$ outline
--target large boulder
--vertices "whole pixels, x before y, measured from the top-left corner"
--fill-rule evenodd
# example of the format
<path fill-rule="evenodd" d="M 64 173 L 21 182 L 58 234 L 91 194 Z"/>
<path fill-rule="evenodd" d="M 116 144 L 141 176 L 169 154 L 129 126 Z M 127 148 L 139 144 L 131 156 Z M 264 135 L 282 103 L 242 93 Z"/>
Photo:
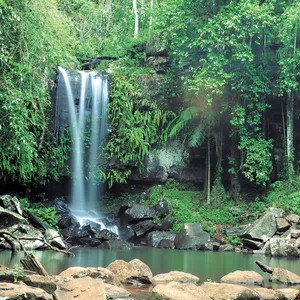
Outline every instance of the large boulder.
<path fill-rule="evenodd" d="M 0 230 L 5 228 L 10 227 L 17 224 L 24 224 L 28 223 L 25 218 L 24 218 L 19 214 L 11 211 L 2 207 L 0 207 Z"/>
<path fill-rule="evenodd" d="M 119 238 L 122 240 L 126 241 L 130 239 L 135 236 L 135 232 L 134 231 L 130 226 L 125 226 L 127 227 L 120 228 L 119 231 Z"/>
<path fill-rule="evenodd" d="M 206 243 L 210 242 L 211 238 L 209 233 L 203 230 L 201 225 L 197 223 L 188 223 L 183 225 L 185 226 L 176 234 L 175 243 L 175 247 L 178 249 L 189 249 L 196 250 Z"/>
<path fill-rule="evenodd" d="M 252 239 L 265 242 L 271 238 L 276 233 L 277 229 L 276 218 L 282 217 L 283 215 L 283 210 L 272 207 L 268 209 L 267 209 L 263 215 L 244 231 L 241 235 L 242 238 L 251 239 Z"/>
<path fill-rule="evenodd" d="M 2 283 L 4 282 L 0 283 L 0 299 L 7 300 L 11 299 L 12 300 L 28 300 L 26 299 L 35 300 L 53 300 L 52 295 L 49 294 L 42 289 L 28 286 L 10 283 Z M 68 300 L 65 297 L 64 300 Z"/>
<path fill-rule="evenodd" d="M 117 260 L 108 265 L 107 269 L 113 272 L 122 283 L 137 284 L 150 284 L 152 281 L 152 273 L 149 267 L 141 261 L 137 259 L 135 259 L 129 262 L 126 262 L 122 260 Z"/>
<path fill-rule="evenodd" d="M 80 267 L 70 267 L 59 274 L 60 276 L 65 277 L 81 278 L 85 277 L 89 277 L 98 279 L 102 279 L 104 283 L 112 285 L 119 287 L 123 286 L 122 285 L 120 281 L 115 274 L 111 271 L 105 268 L 99 267 L 90 267 L 86 268 Z"/>
<path fill-rule="evenodd" d="M 168 273 L 159 274 L 153 277 L 152 280 L 152 285 L 155 286 L 159 284 L 166 284 L 170 282 L 187 283 L 191 283 L 196 284 L 200 282 L 200 278 L 192 274 L 179 271 L 172 271 Z"/>
<path fill-rule="evenodd" d="M 160 218 L 167 216 L 171 211 L 171 206 L 170 202 L 164 199 L 160 199 L 157 204 L 153 206 L 154 209 L 157 216 Z"/>
<path fill-rule="evenodd" d="M 102 280 L 88 277 L 78 278 L 67 281 L 60 284 L 56 292 L 58 299 L 65 300 L 74 300 L 72 299 L 81 300 L 85 300 L 89 299 L 98 300 L 107 300 L 106 296 L 104 284 Z"/>
<path fill-rule="evenodd" d="M 22 215 L 22 210 L 21 205 L 19 201 L 16 197 L 13 197 L 9 195 L 3 195 L 1 196 L 0 197 L 0 206 L 12 212 L 16 213 L 20 215 Z"/>
<path fill-rule="evenodd" d="M 291 226 L 289 222 L 284 218 L 276 218 L 277 232 L 280 233 L 287 231 L 290 227 Z"/>
<path fill-rule="evenodd" d="M 54 202 L 53 204 L 56 209 L 57 214 L 64 215 L 69 215 L 70 213 L 70 209 L 69 209 L 67 204 L 65 202 L 58 198 L 55 198 Z"/>
<path fill-rule="evenodd" d="M 161 240 L 168 240 L 172 242 L 173 244 L 174 240 L 175 242 L 176 234 L 170 232 L 162 231 L 154 231 L 147 234 L 147 245 L 153 247 L 157 247 Z"/>
<path fill-rule="evenodd" d="M 122 287 L 120 287 L 113 285 L 105 283 L 104 285 L 107 299 L 129 299 L 130 293 Z"/>
<path fill-rule="evenodd" d="M 300 242 L 297 242 L 297 240 L 291 239 L 275 238 L 271 238 L 269 242 L 269 250 L 271 255 L 274 256 L 290 256 L 299 257 L 300 255 Z"/>
<path fill-rule="evenodd" d="M 154 220 L 145 220 L 140 222 L 139 222 L 136 224 L 131 226 L 134 231 L 136 235 L 136 236 L 140 236 L 151 230 L 155 225 L 156 224 L 152 221 Z"/>
<path fill-rule="evenodd" d="M 286 220 L 292 224 L 298 224 L 300 220 L 300 216 L 295 214 L 290 214 L 286 216 Z"/>
<path fill-rule="evenodd" d="M 232 272 L 222 277 L 220 280 L 222 283 L 241 284 L 257 285 L 261 286 L 263 284 L 264 280 L 264 278 L 258 273 L 254 271 L 234 271 L 236 272 Z"/>
<path fill-rule="evenodd" d="M 45 238 L 48 243 L 53 246 L 60 249 L 66 249 L 66 246 L 62 238 L 61 237 L 55 230 L 48 228 L 45 232 Z"/>
<path fill-rule="evenodd" d="M 276 292 L 276 298 L 279 300 L 298 300 L 300 297 L 300 293 L 299 289 L 285 288 L 281 289 L 277 289 Z"/>
<path fill-rule="evenodd" d="M 270 282 L 287 284 L 288 285 L 299 285 L 300 283 L 300 276 L 285 269 L 279 268 L 274 268 L 272 273 L 269 279 Z"/>
<path fill-rule="evenodd" d="M 129 208 L 127 209 L 121 217 L 120 219 L 121 223 L 121 225 L 126 225 L 135 222 L 139 220 L 152 219 L 155 217 L 155 210 L 149 206 L 148 205 L 136 204 Z"/>
<path fill-rule="evenodd" d="M 232 284 L 221 283 L 217 283 L 205 282 L 200 286 L 207 295 L 211 298 L 215 300 L 229 300 L 227 299 L 236 300 L 260 300 L 260 297 L 256 292 L 249 288 L 244 286 Z"/>
<path fill-rule="evenodd" d="M 104 242 L 97 248 L 106 249 L 124 250 L 132 250 L 134 245 L 131 243 L 125 241 L 119 240 L 109 240 Z"/>
<path fill-rule="evenodd" d="M 201 288 L 193 284 L 183 284 L 176 282 L 171 282 L 167 284 L 160 284 L 154 287 L 152 291 L 152 296 L 151 294 L 150 300 L 158 300 L 162 299 L 175 300 L 210 300 L 210 299 L 204 292 Z"/>

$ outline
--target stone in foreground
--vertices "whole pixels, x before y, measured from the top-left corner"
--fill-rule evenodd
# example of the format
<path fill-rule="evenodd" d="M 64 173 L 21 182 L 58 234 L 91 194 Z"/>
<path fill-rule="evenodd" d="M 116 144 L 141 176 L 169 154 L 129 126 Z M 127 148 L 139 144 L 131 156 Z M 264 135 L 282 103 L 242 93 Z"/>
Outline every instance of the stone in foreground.
<path fill-rule="evenodd" d="M 170 271 L 172 272 L 161 274 L 159 274 L 153 277 L 152 282 L 153 286 L 155 286 L 159 284 L 166 284 L 170 282 L 187 283 L 192 283 L 194 284 L 199 283 L 200 279 L 200 278 L 189 273 L 182 272 L 178 271 Z"/>
<path fill-rule="evenodd" d="M 11 299 L 24 300 L 28 299 L 33 300 L 53 300 L 52 295 L 51 295 L 47 293 L 43 290 L 39 288 L 30 287 L 25 285 L 21 285 L 10 283 L 0 283 L 0 299 L 6 300 L 7 299 Z M 66 300 L 68 299 L 63 299 Z"/>
<path fill-rule="evenodd" d="M 247 287 L 233 284 L 219 283 L 215 283 L 205 282 L 200 286 L 207 295 L 211 298 L 215 300 L 225 300 L 229 299 L 234 300 L 260 300 L 260 296 L 254 291 Z"/>
<path fill-rule="evenodd" d="M 135 284 L 133 285 L 146 284 L 150 284 L 152 281 L 152 272 L 148 266 L 141 261 L 137 259 L 133 259 L 129 263 L 122 260 L 117 260 L 108 265 L 107 269 L 113 272 L 122 283 Z"/>
<path fill-rule="evenodd" d="M 154 287 L 152 291 L 152 296 L 151 294 L 150 300 L 162 299 L 175 300 L 210 300 L 210 299 L 204 292 L 201 288 L 193 284 L 184 284 L 176 282 L 171 282 L 167 284 L 160 284 Z"/>
<path fill-rule="evenodd" d="M 261 286 L 263 284 L 264 278 L 258 273 L 254 271 L 234 271 L 236 272 L 232 272 L 222 277 L 220 281 L 223 283 L 242 284 L 257 285 Z"/>
<path fill-rule="evenodd" d="M 279 268 L 274 268 L 273 272 L 270 277 L 269 280 L 269 281 L 277 283 L 281 283 L 289 285 L 296 285 L 300 284 L 300 276 L 285 269 Z"/>

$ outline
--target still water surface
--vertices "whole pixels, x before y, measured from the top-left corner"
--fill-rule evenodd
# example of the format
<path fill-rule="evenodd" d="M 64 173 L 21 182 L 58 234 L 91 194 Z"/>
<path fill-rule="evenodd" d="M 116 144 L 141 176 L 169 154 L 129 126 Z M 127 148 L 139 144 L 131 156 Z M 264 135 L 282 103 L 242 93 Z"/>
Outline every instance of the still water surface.
<path fill-rule="evenodd" d="M 139 259 L 148 265 L 154 274 L 164 273 L 175 270 L 191 273 L 199 277 L 203 281 L 210 279 L 214 281 L 219 281 L 221 277 L 236 270 L 252 270 L 257 272 L 264 276 L 266 282 L 270 274 L 263 273 L 255 263 L 257 259 L 272 267 L 278 267 L 287 269 L 299 275 L 300 275 L 300 259 L 284 258 L 277 258 L 261 255 L 257 255 L 229 252 L 216 252 L 194 251 L 173 250 L 141 247 L 137 247 L 132 250 L 106 250 L 94 248 L 77 248 L 72 250 L 76 257 L 70 257 L 63 254 L 51 251 L 32 251 L 37 257 L 49 274 L 55 275 L 71 266 L 92 267 L 106 267 L 112 262 L 118 259 L 129 261 L 135 258 Z M 19 262 L 24 253 L 13 254 L 7 250 L 0 253 L 0 264 L 12 267 Z"/>

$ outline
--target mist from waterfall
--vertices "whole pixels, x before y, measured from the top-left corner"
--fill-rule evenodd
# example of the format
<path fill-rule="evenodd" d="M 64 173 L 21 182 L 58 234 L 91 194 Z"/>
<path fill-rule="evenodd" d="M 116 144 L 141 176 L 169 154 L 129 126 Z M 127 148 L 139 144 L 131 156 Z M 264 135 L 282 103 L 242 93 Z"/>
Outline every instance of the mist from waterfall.
<path fill-rule="evenodd" d="M 102 73 L 81 71 L 77 72 L 68 72 L 61 67 L 58 67 L 59 72 L 57 92 L 56 114 L 55 123 L 55 132 L 61 135 L 65 127 L 70 127 L 71 131 L 72 141 L 71 171 L 72 175 L 72 183 L 70 195 L 70 207 L 72 214 L 76 216 L 79 220 L 92 217 L 97 217 L 97 204 L 103 195 L 102 184 L 97 183 L 96 176 L 97 169 L 103 165 L 103 158 L 104 152 L 101 150 L 105 147 L 105 143 L 107 132 L 107 111 L 109 95 L 108 90 L 108 76 Z"/>

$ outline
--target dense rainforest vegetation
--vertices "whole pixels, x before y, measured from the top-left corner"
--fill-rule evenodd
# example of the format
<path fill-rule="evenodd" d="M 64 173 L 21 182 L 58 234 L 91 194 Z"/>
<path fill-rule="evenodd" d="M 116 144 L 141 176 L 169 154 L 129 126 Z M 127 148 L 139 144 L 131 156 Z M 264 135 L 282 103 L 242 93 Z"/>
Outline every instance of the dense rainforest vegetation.
<path fill-rule="evenodd" d="M 300 139 L 298 133 L 299 126 L 300 32 L 300 2 L 296 0 L 231 0 L 54 0 L 0 0 L 0 174 L 2 182 L 13 181 L 25 184 L 45 184 L 50 180 L 57 180 L 65 170 L 69 149 L 68 135 L 61 137 L 54 136 L 51 126 L 53 110 L 49 91 L 55 87 L 55 73 L 58 65 L 71 69 L 81 69 L 84 59 L 95 57 L 110 57 L 115 59 L 97 65 L 98 71 L 111 68 L 111 99 L 109 113 L 113 130 L 109 137 L 106 151 L 108 159 L 114 159 L 117 163 L 103 171 L 98 172 L 98 180 L 106 180 L 111 185 L 125 182 L 131 172 L 125 166 L 133 161 L 142 171 L 144 158 L 148 155 L 152 146 L 175 138 L 206 155 L 205 197 L 208 204 L 217 203 L 226 198 L 239 199 L 242 186 L 245 182 L 258 189 L 277 180 L 287 180 L 291 191 L 298 172 Z M 144 84 L 155 72 L 146 59 L 146 52 L 165 52 L 170 62 L 166 71 L 162 76 L 163 83 L 153 91 L 145 92 Z M 165 96 L 163 103 L 154 100 L 158 94 Z"/>

